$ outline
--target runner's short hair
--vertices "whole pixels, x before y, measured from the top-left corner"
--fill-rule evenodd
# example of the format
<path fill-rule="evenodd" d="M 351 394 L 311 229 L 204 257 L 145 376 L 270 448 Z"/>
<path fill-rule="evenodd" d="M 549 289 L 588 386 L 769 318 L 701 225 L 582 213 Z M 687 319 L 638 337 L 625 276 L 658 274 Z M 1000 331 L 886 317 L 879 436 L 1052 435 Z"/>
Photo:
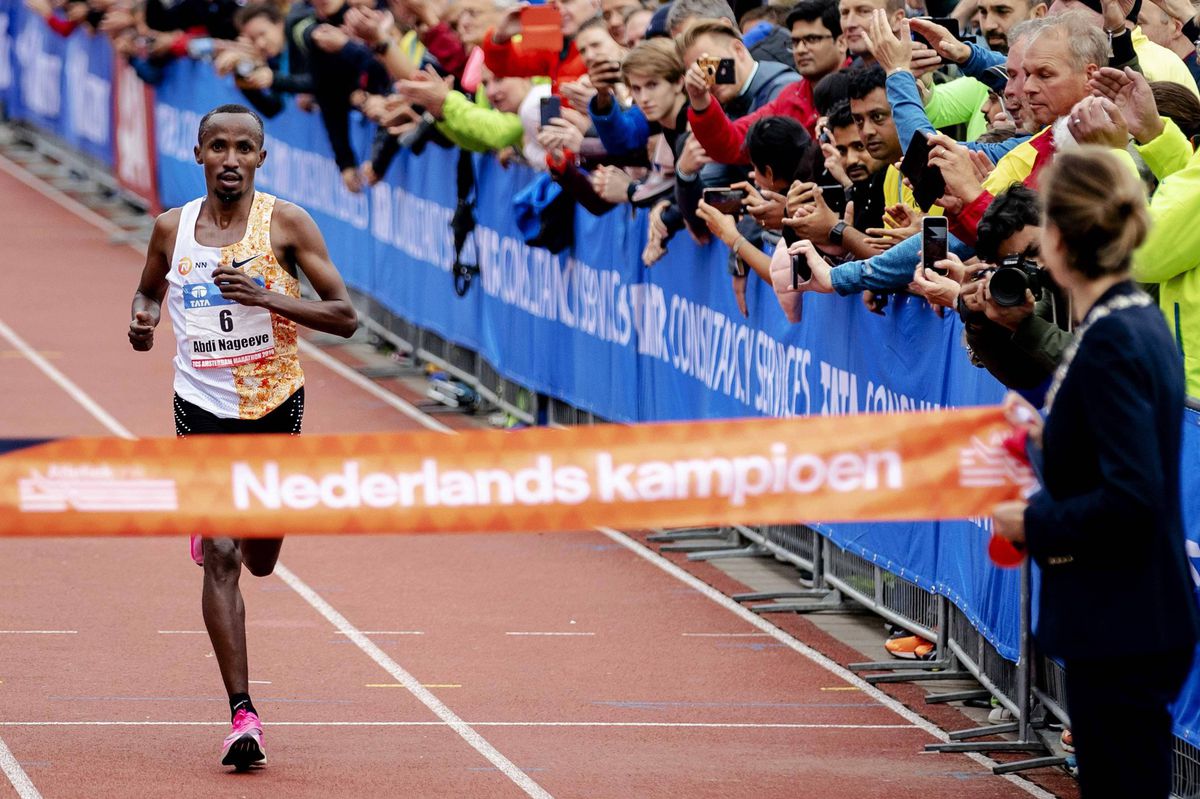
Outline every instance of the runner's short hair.
<path fill-rule="evenodd" d="M 237 104 L 224 104 L 211 110 L 202 117 L 197 131 L 197 143 L 201 144 L 211 125 L 211 121 L 214 116 L 221 114 L 243 114 L 251 116 L 255 121 L 259 136 L 259 145 L 263 144 L 265 140 L 265 132 L 263 120 L 257 113 L 245 105 Z"/>

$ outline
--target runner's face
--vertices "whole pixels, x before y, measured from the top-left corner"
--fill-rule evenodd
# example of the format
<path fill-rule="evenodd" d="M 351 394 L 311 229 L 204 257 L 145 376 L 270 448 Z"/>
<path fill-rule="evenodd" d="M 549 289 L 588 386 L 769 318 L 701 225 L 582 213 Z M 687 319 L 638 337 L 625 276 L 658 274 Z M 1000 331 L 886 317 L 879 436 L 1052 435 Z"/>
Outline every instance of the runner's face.
<path fill-rule="evenodd" d="M 253 190 L 254 175 L 265 159 L 266 153 L 258 126 L 248 114 L 230 114 L 213 115 L 195 152 L 197 162 L 204 167 L 206 187 L 224 202 L 233 202 Z"/>

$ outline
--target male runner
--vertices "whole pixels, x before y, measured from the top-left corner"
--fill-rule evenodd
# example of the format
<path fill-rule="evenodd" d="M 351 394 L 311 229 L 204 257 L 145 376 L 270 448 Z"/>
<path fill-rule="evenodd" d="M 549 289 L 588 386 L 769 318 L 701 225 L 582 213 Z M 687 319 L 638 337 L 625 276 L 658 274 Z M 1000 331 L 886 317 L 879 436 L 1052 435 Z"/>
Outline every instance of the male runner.
<path fill-rule="evenodd" d="M 315 222 L 300 207 L 254 190 L 254 175 L 267 156 L 261 117 L 242 105 L 223 105 L 207 113 L 200 122 L 195 158 L 204 169 L 207 195 L 157 217 L 141 279 L 133 302 L 128 336 L 135 351 L 150 351 L 165 296 L 176 335 L 174 413 L 177 435 L 252 433 L 300 433 L 304 402 L 303 375 L 297 356 L 297 324 L 349 338 L 357 328 L 356 313 Z M 191 538 L 192 558 L 204 568 L 202 612 L 230 702 L 233 728 L 224 741 L 221 763 L 241 769 L 265 762 L 261 724 L 249 695 L 244 603 L 238 584 L 243 563 L 255 577 L 272 573 L 283 539 Z M 302 270 L 321 300 L 300 299 L 298 274 Z"/>

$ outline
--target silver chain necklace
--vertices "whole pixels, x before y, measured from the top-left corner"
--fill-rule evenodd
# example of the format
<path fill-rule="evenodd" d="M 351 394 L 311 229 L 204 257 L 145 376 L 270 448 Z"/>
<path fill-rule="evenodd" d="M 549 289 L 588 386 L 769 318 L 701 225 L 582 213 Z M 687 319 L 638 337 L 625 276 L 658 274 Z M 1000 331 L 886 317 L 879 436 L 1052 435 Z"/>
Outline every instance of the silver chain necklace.
<path fill-rule="evenodd" d="M 1066 350 L 1047 393 L 1045 406 L 1047 415 L 1052 409 L 1054 401 L 1065 379 L 1085 335 L 1094 323 L 1116 312 L 1133 308 L 1147 307 L 1153 304 L 1153 300 L 1140 290 L 1132 294 L 1120 294 L 1094 306 L 1089 311 L 1082 325 L 1076 329 L 1073 340 Z"/>

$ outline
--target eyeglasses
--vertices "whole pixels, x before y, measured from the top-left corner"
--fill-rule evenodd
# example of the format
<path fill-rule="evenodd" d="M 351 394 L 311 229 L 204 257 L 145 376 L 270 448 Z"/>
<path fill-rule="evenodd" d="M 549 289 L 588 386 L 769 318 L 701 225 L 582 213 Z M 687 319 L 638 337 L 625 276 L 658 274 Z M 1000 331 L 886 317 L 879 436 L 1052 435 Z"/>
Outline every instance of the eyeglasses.
<path fill-rule="evenodd" d="M 792 41 L 793 47 L 801 43 L 810 48 L 815 46 L 825 40 L 835 38 L 829 34 L 811 34 L 798 37 L 792 37 Z"/>

